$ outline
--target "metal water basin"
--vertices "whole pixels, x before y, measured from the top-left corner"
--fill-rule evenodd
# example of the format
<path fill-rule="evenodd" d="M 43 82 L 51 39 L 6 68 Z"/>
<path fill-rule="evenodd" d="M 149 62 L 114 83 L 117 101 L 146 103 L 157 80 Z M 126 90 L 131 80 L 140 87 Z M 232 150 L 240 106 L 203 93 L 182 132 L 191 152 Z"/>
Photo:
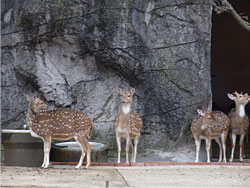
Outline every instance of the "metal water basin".
<path fill-rule="evenodd" d="M 70 141 L 68 142 L 64 142 L 56 143 L 54 144 L 56 147 L 69 148 L 67 149 L 77 150 L 81 150 L 81 148 L 79 144 L 80 143 L 78 143 L 74 141 Z M 93 142 L 87 142 L 89 143 L 91 147 L 91 151 L 102 151 L 106 149 L 106 145 L 102 144 L 103 143 Z"/>
<path fill-rule="evenodd" d="M 71 141 L 67 142 L 62 142 L 53 144 L 51 152 L 51 159 L 52 161 L 63 162 L 78 162 L 80 158 L 82 150 L 79 144 L 75 141 Z M 91 147 L 91 161 L 94 162 L 107 162 L 107 146 L 104 144 L 96 142 L 89 142 L 89 143 Z M 86 154 L 85 157 L 84 161 L 86 161 Z"/>

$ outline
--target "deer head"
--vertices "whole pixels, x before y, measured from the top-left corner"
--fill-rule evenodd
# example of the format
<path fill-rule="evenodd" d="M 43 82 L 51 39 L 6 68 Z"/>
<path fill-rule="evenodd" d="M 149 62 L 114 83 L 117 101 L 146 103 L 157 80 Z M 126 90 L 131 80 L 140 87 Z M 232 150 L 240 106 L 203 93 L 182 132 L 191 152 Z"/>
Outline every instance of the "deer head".
<path fill-rule="evenodd" d="M 208 112 L 203 112 L 203 111 L 198 109 L 197 112 L 202 118 L 202 125 L 201 129 L 205 129 L 206 127 L 206 125 L 211 125 L 215 123 L 216 123 L 215 118 L 214 120 L 212 112 L 206 111 Z"/>
<path fill-rule="evenodd" d="M 133 96 L 135 92 L 135 89 L 133 88 L 129 91 L 123 91 L 122 89 L 118 88 L 117 87 L 117 92 L 121 95 L 120 100 L 125 103 L 132 103 L 133 99 Z"/>
<path fill-rule="evenodd" d="M 29 107 L 32 111 L 34 113 L 38 113 L 39 111 L 48 109 L 48 105 L 43 102 L 42 100 L 35 96 L 30 96 L 26 95 L 27 99 L 29 102 Z"/>
<path fill-rule="evenodd" d="M 227 93 L 229 94 L 227 94 L 229 98 L 230 99 L 234 101 L 235 101 L 236 104 L 241 105 L 245 105 L 243 106 L 247 105 L 250 100 L 250 96 L 246 93 L 243 95 L 241 92 L 240 94 L 236 91 L 232 94 Z"/>

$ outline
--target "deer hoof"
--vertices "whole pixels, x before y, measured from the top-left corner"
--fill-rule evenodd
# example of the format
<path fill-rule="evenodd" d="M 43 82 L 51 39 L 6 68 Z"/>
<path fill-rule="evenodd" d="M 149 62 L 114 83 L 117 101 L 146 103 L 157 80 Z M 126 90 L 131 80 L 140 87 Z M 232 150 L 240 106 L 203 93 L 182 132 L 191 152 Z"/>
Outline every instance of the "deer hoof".
<path fill-rule="evenodd" d="M 48 164 L 43 167 L 46 169 L 47 169 L 49 165 L 50 164 Z"/>
<path fill-rule="evenodd" d="M 79 169 L 80 167 L 80 165 L 78 165 L 74 168 Z"/>

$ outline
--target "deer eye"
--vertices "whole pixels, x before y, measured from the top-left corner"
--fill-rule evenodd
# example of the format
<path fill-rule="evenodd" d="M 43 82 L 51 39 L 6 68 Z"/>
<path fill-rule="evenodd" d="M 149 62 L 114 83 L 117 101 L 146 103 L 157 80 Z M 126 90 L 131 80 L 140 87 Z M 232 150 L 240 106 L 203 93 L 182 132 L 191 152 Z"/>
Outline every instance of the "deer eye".
<path fill-rule="evenodd" d="M 130 97 L 130 94 L 127 96 Z"/>

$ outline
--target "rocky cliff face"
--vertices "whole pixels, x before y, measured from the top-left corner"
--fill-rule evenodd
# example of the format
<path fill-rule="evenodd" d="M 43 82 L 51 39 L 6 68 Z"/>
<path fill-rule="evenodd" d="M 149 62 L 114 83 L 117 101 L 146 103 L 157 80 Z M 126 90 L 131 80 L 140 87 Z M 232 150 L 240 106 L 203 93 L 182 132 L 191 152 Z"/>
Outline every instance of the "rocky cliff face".
<path fill-rule="evenodd" d="M 134 87 L 136 91 L 133 104 L 133 110 L 138 112 L 143 120 L 142 139 L 140 144 L 149 147 L 158 147 L 165 148 L 186 139 L 185 135 L 189 136 L 191 120 L 197 108 L 206 105 L 211 98 L 210 73 L 211 5 L 205 0 L 96 0 L 22 0 L 2 0 L 2 7 L 2 96 L 1 100 L 2 106 L 2 128 L 20 128 L 25 122 L 25 117 L 28 104 L 24 94 L 35 94 L 42 98 L 52 108 L 62 108 L 69 107 L 79 109 L 90 115 L 94 119 L 95 129 L 91 139 L 104 142 L 110 145 L 114 142 L 113 125 L 120 103 L 116 88 L 130 89 Z"/>

